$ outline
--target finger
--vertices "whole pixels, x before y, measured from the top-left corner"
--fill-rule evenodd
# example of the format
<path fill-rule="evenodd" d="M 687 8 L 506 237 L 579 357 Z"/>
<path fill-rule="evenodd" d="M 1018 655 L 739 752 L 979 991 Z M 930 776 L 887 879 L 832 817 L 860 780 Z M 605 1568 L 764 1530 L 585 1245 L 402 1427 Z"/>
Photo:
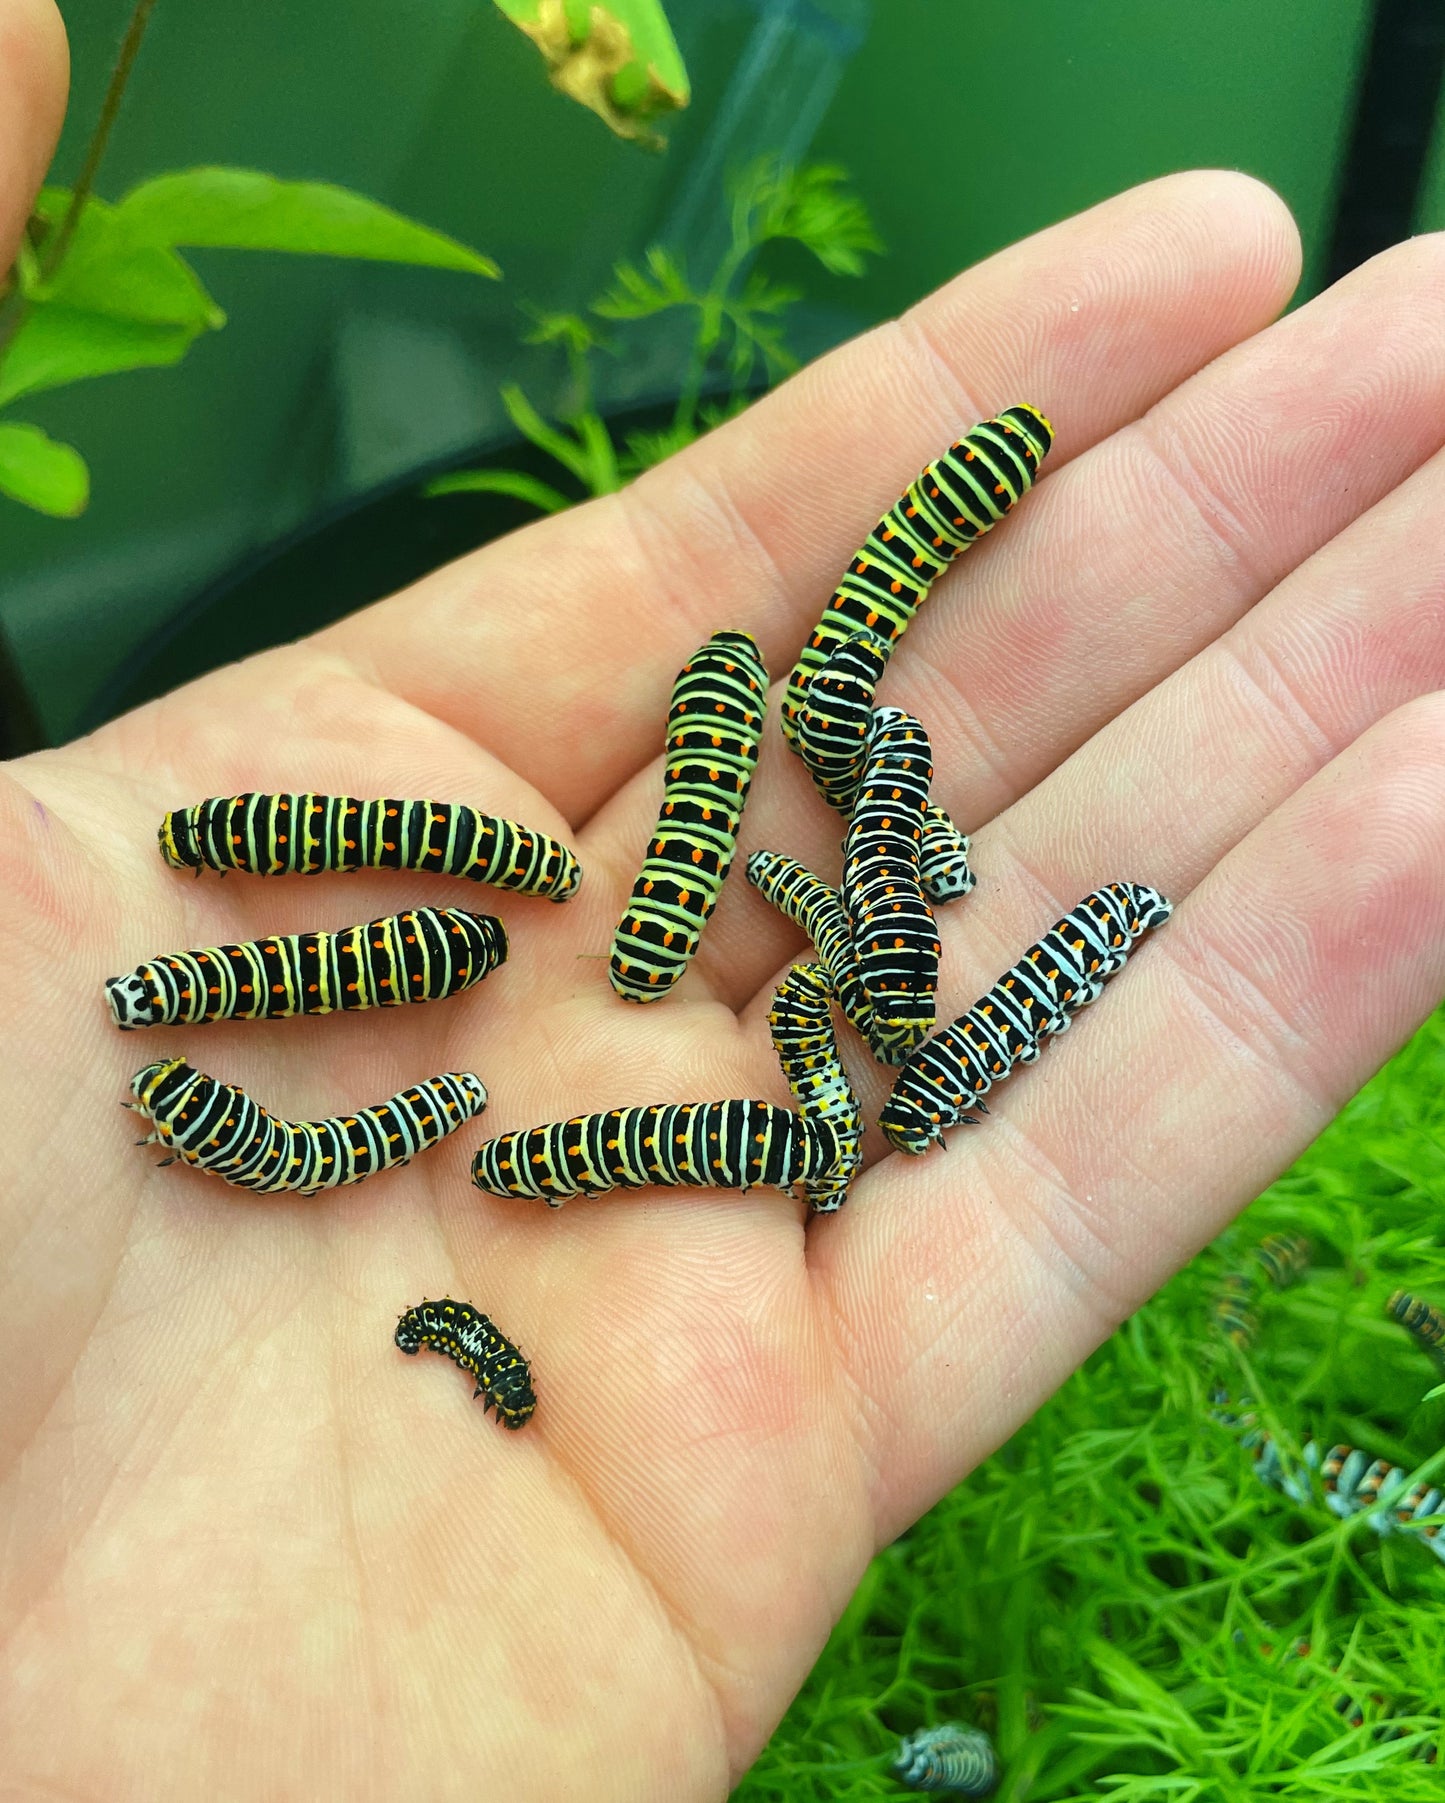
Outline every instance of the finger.
<path fill-rule="evenodd" d="M 991 409 L 1027 398 L 1047 407 L 1059 432 L 1052 468 L 1142 413 L 1180 380 L 1275 315 L 1297 279 L 1297 234 L 1276 197 L 1256 183 L 1224 173 L 1196 173 L 1149 184 L 1022 243 L 966 273 L 903 317 L 823 359 L 745 414 L 623 492 L 558 521 L 543 522 L 448 568 L 324 636 L 374 678 L 499 752 L 578 820 L 654 754 L 671 681 L 690 650 L 722 625 L 756 633 L 775 676 L 785 673 L 847 559 L 874 521 L 928 458 Z"/>
<path fill-rule="evenodd" d="M 51 0 L 0 0 L 0 270 L 9 271 L 36 193 L 43 180 L 58 137 L 64 113 L 68 79 L 68 54 L 63 24 Z"/>
<path fill-rule="evenodd" d="M 936 796 L 969 829 L 997 816 L 1085 740 L 1230 627 L 1286 574 L 1410 474 L 1445 439 L 1445 339 L 1433 327 L 1445 292 L 1445 238 L 1435 236 L 1388 252 L 1304 309 L 1227 355 L 1162 402 L 1146 420 L 1083 455 L 1031 497 L 1029 518 L 999 533 L 991 560 L 975 567 L 966 608 L 931 607 L 912 629 L 886 677 L 886 698 L 919 714 L 933 738 Z M 812 797 L 802 771 L 781 769 L 749 806 L 746 843 L 786 850 L 833 880 L 842 824 Z M 701 978 L 735 1004 L 766 980 L 794 943 L 791 931 L 759 903 L 734 910 L 702 947 Z M 1069 816 L 1094 829 L 1093 811 Z"/>
<path fill-rule="evenodd" d="M 1291 1161 L 1439 1001 L 1445 982 L 1445 696 L 1419 699 L 1376 725 L 1258 827 L 1202 883 L 1093 1010 L 1010 1093 L 1008 1108 L 926 1161 L 891 1157 L 861 1182 L 847 1212 L 817 1234 L 810 1255 L 819 1297 L 833 1316 L 857 1394 L 884 1541 L 1020 1423 L 1109 1331 Z"/>

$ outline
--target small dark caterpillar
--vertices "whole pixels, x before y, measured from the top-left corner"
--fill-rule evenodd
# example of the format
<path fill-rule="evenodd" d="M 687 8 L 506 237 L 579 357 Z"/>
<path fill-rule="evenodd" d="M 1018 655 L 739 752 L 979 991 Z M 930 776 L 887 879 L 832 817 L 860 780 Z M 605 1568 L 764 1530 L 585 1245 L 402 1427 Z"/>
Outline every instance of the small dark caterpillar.
<path fill-rule="evenodd" d="M 795 744 L 822 797 L 839 812 L 850 813 L 856 796 L 873 721 L 877 685 L 892 649 L 877 633 L 860 632 L 836 645 L 807 688 L 805 705 L 798 721 Z M 930 802 L 924 810 L 920 876 L 925 893 L 938 904 L 970 892 L 976 880 L 968 863 L 969 839 L 955 827 L 945 810 Z"/>
<path fill-rule="evenodd" d="M 945 1793 L 974 1798 L 991 1796 L 999 1781 L 999 1765 L 992 1742 L 984 1732 L 954 1723 L 944 1723 L 903 1738 L 893 1759 L 893 1776 L 906 1788 L 919 1792 Z"/>
<path fill-rule="evenodd" d="M 1386 1302 L 1386 1313 L 1405 1328 L 1421 1349 L 1441 1368 L 1445 1368 L 1445 1312 L 1403 1290 L 1396 1290 Z"/>
<path fill-rule="evenodd" d="M 808 685 L 834 645 L 862 628 L 874 631 L 887 642 L 897 642 L 943 569 L 1003 517 L 1030 487 L 1054 439 L 1051 425 L 1036 408 L 1022 403 L 975 427 L 923 471 L 877 525 L 851 563 L 791 673 L 783 706 L 783 732 L 792 742 Z"/>
<path fill-rule="evenodd" d="M 469 806 L 425 800 L 360 800 L 349 797 L 293 793 L 216 797 L 165 815 L 158 834 L 162 856 L 174 868 L 237 870 L 259 875 L 351 872 L 362 869 L 412 870 L 459 877 L 564 902 L 577 892 L 582 872 L 574 854 L 558 841 L 508 820 L 479 813 Z"/>
<path fill-rule="evenodd" d="M 921 1154 L 952 1125 L 977 1123 L 970 1110 L 982 1107 L 981 1098 L 1019 1064 L 1037 1059 L 1045 1039 L 1066 1029 L 1074 1012 L 1098 998 L 1105 981 L 1123 966 L 1138 938 L 1168 919 L 1173 905 L 1155 890 L 1139 884 L 1114 883 L 1087 896 L 1024 955 L 972 1009 L 915 1051 L 901 1070 L 879 1120 L 892 1145 L 911 1154 Z"/>
<path fill-rule="evenodd" d="M 1271 1234 L 1263 1237 L 1254 1249 L 1254 1256 L 1275 1289 L 1289 1288 L 1302 1277 L 1309 1267 L 1311 1252 L 1310 1241 L 1302 1235 Z"/>
<path fill-rule="evenodd" d="M 143 1143 L 161 1143 L 173 1151 L 162 1165 L 181 1160 L 215 1174 L 229 1183 L 261 1193 L 309 1193 L 350 1184 L 405 1162 L 485 1110 L 488 1092 L 472 1073 L 445 1073 L 400 1092 L 383 1103 L 348 1115 L 295 1124 L 272 1116 L 240 1089 L 199 1072 L 180 1057 L 148 1064 L 132 1079 L 133 1107 L 152 1122 L 154 1130 Z"/>
<path fill-rule="evenodd" d="M 940 947 L 936 926 L 919 880 L 922 821 L 932 777 L 932 756 L 927 734 L 915 718 L 899 709 L 876 710 L 844 843 L 841 897 L 857 952 L 861 982 L 874 1019 L 875 1040 L 885 1047 L 906 1054 L 933 1029 Z"/>
<path fill-rule="evenodd" d="M 498 1420 L 512 1431 L 524 1426 L 537 1407 L 528 1364 L 520 1350 L 496 1329 L 490 1318 L 469 1304 L 443 1298 L 411 1307 L 399 1318 L 393 1339 L 402 1352 L 414 1356 L 424 1345 L 447 1357 L 475 1377 L 474 1397 L 485 1396 L 484 1414 L 495 1407 Z"/>
<path fill-rule="evenodd" d="M 711 1103 L 659 1105 L 613 1110 L 515 1132 L 483 1143 L 473 1162 L 473 1183 L 498 1196 L 541 1199 L 558 1208 L 570 1197 L 652 1186 L 750 1189 L 762 1185 L 790 1192 L 797 1185 L 828 1178 L 844 1158 L 843 1138 L 829 1121 L 810 1120 L 761 1100 L 731 1100 Z"/>
<path fill-rule="evenodd" d="M 753 639 L 746 632 L 718 632 L 683 666 L 673 690 L 667 725 L 664 800 L 649 848 L 614 938 L 610 962 L 611 987 L 627 1001 L 648 1002 L 664 996 L 680 978 L 695 953 L 733 859 L 740 822 L 757 758 L 766 703 L 767 673 Z"/>
<path fill-rule="evenodd" d="M 877 1036 L 871 1008 L 864 994 L 858 960 L 839 894 L 792 857 L 768 851 L 757 851 L 747 860 L 747 879 L 757 890 L 807 935 L 828 975 L 830 986 L 845 1015 L 876 1056 L 892 1064 L 901 1061 L 902 1052 L 882 1045 Z"/>
<path fill-rule="evenodd" d="M 826 970 L 819 964 L 796 964 L 775 993 L 769 1019 L 772 1042 L 803 1119 L 830 1121 L 838 1131 L 842 1150 L 838 1167 L 822 1179 L 802 1183 L 800 1191 L 814 1213 L 835 1211 L 846 1201 L 848 1188 L 861 1163 L 862 1117 L 860 1107 L 839 1057 L 831 1010 L 831 990 Z"/>
<path fill-rule="evenodd" d="M 206 1022 L 229 1018 L 268 1019 L 432 1001 L 459 993 L 478 983 L 506 959 L 509 940 L 500 919 L 453 909 L 420 908 L 331 932 L 313 932 L 163 955 L 105 983 L 114 1023 L 121 1029 Z"/>

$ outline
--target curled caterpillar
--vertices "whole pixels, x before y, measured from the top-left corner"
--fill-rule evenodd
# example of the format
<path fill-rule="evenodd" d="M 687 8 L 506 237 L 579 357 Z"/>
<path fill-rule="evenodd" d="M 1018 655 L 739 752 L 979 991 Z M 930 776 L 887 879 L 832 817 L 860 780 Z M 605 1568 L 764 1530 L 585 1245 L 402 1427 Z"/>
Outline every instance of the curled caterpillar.
<path fill-rule="evenodd" d="M 1114 883 L 1088 895 L 1023 956 L 973 1008 L 914 1052 L 899 1073 L 879 1121 L 891 1144 L 906 1153 L 921 1154 L 952 1125 L 977 1123 L 970 1110 L 982 1108 L 982 1097 L 1020 1064 L 1036 1060 L 1046 1039 L 1066 1029 L 1074 1012 L 1097 999 L 1106 980 L 1122 968 L 1137 940 L 1169 918 L 1173 905 L 1153 889 L 1134 883 Z"/>
<path fill-rule="evenodd" d="M 224 1181 L 260 1193 L 305 1194 L 355 1183 L 375 1173 L 401 1165 L 485 1110 L 488 1095 L 479 1078 L 470 1073 L 445 1073 L 404 1090 L 377 1106 L 314 1122 L 289 1122 L 273 1116 L 238 1088 L 201 1073 L 182 1058 L 154 1062 L 137 1073 L 131 1084 L 134 1108 L 152 1123 L 153 1131 L 143 1143 L 161 1143 L 173 1152 L 162 1164 L 181 1160 L 221 1177 Z"/>
<path fill-rule="evenodd" d="M 874 529 L 849 566 L 790 675 L 783 707 L 783 731 L 792 742 L 809 683 L 836 643 L 864 628 L 892 644 L 902 634 L 943 569 L 1002 518 L 1033 484 L 1039 465 L 1053 443 L 1053 427 L 1037 408 L 1021 403 L 976 426 L 924 469 Z"/>
<path fill-rule="evenodd" d="M 227 1018 L 268 1019 L 432 1001 L 459 993 L 478 983 L 506 959 L 509 940 L 500 919 L 451 909 L 420 908 L 331 932 L 310 932 L 163 955 L 105 983 L 107 998 L 116 1027 L 123 1029 L 208 1022 Z"/>
<path fill-rule="evenodd" d="M 627 1001 L 648 1002 L 664 996 L 680 978 L 695 953 L 735 854 L 738 829 L 756 763 L 766 703 L 767 672 L 752 638 L 744 632 L 716 632 L 684 666 L 673 689 L 667 727 L 663 804 L 646 856 L 614 938 L 609 969 L 613 989 Z"/>
<path fill-rule="evenodd" d="M 796 964 L 775 992 L 769 1018 L 772 1042 L 803 1119 L 831 1122 L 837 1129 L 842 1150 L 837 1168 L 821 1179 L 801 1183 L 801 1193 L 814 1213 L 836 1211 L 846 1199 L 849 1185 L 861 1163 L 862 1116 L 859 1104 L 839 1057 L 831 1010 L 831 990 L 826 970 L 819 964 Z"/>
<path fill-rule="evenodd" d="M 531 1128 L 484 1142 L 473 1161 L 473 1183 L 498 1196 L 539 1199 L 556 1208 L 572 1197 L 601 1195 L 618 1188 L 689 1187 L 747 1189 L 763 1185 L 785 1191 L 832 1176 L 844 1158 L 843 1138 L 832 1122 L 807 1119 L 761 1100 L 732 1100 L 720 1102 L 645 1106 L 613 1110 Z"/>
<path fill-rule="evenodd" d="M 838 643 L 809 683 L 794 742 L 822 797 L 841 813 L 850 813 L 856 797 L 873 722 L 876 688 L 891 651 L 888 642 L 873 632 L 860 632 Z M 947 902 L 971 891 L 976 880 L 968 862 L 969 842 L 941 807 L 929 802 L 924 811 L 919 874 L 925 894 L 934 902 Z"/>
<path fill-rule="evenodd" d="M 459 877 L 561 902 L 575 895 L 583 874 L 575 855 L 563 843 L 510 821 L 480 813 L 468 806 L 427 800 L 377 799 L 295 793 L 251 794 L 213 798 L 165 815 L 158 834 L 162 856 L 172 868 L 246 871 L 256 875 L 346 873 L 364 869 L 412 870 Z"/>
<path fill-rule="evenodd" d="M 950 1722 L 916 1732 L 902 1739 L 893 1761 L 893 1775 L 903 1787 L 919 1792 L 979 1798 L 990 1796 L 998 1785 L 1000 1773 L 997 1756 L 990 1738 L 983 1732 Z"/>
<path fill-rule="evenodd" d="M 940 948 L 936 925 L 920 882 L 922 819 L 932 777 L 932 756 L 927 734 L 915 718 L 899 709 L 876 710 L 844 843 L 841 897 L 857 952 L 861 984 L 873 1017 L 875 1039 L 890 1051 L 910 1052 L 934 1025 Z"/>
<path fill-rule="evenodd" d="M 758 850 L 747 860 L 747 881 L 807 935 L 828 975 L 831 990 L 849 1021 L 870 1046 L 876 1056 L 891 1064 L 901 1061 L 902 1051 L 882 1044 L 863 988 L 857 953 L 839 894 L 795 859 L 776 852 Z"/>
<path fill-rule="evenodd" d="M 426 1345 L 475 1376 L 474 1397 L 485 1396 L 484 1414 L 495 1408 L 498 1420 L 511 1430 L 522 1428 L 535 1411 L 536 1403 L 528 1363 L 521 1351 L 497 1330 L 491 1319 L 471 1305 L 447 1298 L 417 1304 L 400 1316 L 393 1339 L 402 1352 L 413 1356 Z"/>

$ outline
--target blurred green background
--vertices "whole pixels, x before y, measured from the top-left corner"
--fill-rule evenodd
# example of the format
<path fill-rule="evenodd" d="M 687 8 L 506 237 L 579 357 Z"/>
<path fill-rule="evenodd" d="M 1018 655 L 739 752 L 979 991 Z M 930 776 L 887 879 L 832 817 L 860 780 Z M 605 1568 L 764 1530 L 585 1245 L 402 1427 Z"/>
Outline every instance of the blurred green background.
<path fill-rule="evenodd" d="M 62 738 L 212 657 L 289 636 L 350 602 L 327 594 L 331 568 L 374 569 L 377 591 L 413 572 L 385 557 L 399 525 L 354 532 L 345 524 L 366 497 L 414 493 L 419 478 L 515 437 L 497 400 L 498 382 L 519 378 L 544 410 L 560 397 L 558 358 L 518 344 L 519 301 L 574 308 L 601 287 L 614 260 L 659 239 L 704 262 L 717 243 L 724 169 L 764 150 L 845 164 L 888 246 L 860 282 L 810 273 L 800 349 L 811 353 L 900 310 L 959 269 L 1015 239 L 1142 179 L 1193 165 L 1236 166 L 1271 182 L 1296 212 L 1308 247 L 1304 294 L 1320 286 L 1341 248 L 1445 221 L 1445 128 L 1436 127 L 1427 165 L 1399 143 L 1360 147 L 1361 101 L 1386 6 L 1353 0 L 1207 0 L 1188 8 L 1121 0 L 1090 8 L 1059 0 L 1002 8 L 965 0 L 681 0 L 668 8 L 695 90 L 662 155 L 623 142 L 548 86 L 534 50 L 486 0 L 254 0 L 244 8 L 185 8 L 160 0 L 98 187 L 111 199 L 147 174 L 212 161 L 343 183 L 458 237 L 500 261 L 505 281 L 288 257 L 199 251 L 196 266 L 232 320 L 174 369 L 111 376 L 26 399 L 23 416 L 83 450 L 95 477 L 90 511 L 64 523 L 0 502 L 0 625 L 45 737 Z M 52 179 L 72 180 L 126 19 L 130 0 L 63 0 L 75 67 L 70 117 Z M 607 372 L 604 411 L 641 408 L 676 385 L 675 347 L 660 337 L 654 354 L 623 359 Z M 406 558 L 438 561 L 523 514 L 514 507 L 425 528 Z M 305 591 L 263 577 L 272 548 L 324 524 L 329 535 L 305 566 Z M 234 609 L 215 588 L 246 567 L 261 572 Z M 189 619 L 192 629 L 164 650 L 165 633 Z M 1338 204 L 1362 192 L 1347 230 Z"/>

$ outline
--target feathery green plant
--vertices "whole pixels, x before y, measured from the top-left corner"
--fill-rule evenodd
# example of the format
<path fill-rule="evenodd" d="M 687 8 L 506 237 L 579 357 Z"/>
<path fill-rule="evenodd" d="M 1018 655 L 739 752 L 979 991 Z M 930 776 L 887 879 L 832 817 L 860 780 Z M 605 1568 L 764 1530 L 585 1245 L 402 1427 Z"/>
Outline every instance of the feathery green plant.
<path fill-rule="evenodd" d="M 784 337 L 784 317 L 802 294 L 751 266 L 765 244 L 787 241 L 803 246 L 831 275 L 861 276 L 866 255 L 882 250 L 863 202 L 846 187 L 846 173 L 835 165 L 788 166 L 766 155 L 747 166 L 729 185 L 731 242 L 703 285 L 695 285 L 677 256 L 659 244 L 648 249 L 641 263 L 623 261 L 615 265 L 612 283 L 582 314 L 529 310 L 533 323 L 523 341 L 561 346 L 568 360 L 570 403 L 559 424 L 548 423 L 515 383 L 502 386 L 501 399 L 517 431 L 561 466 L 586 496 L 610 493 L 746 406 L 759 377 L 771 383 L 798 367 Z M 672 420 L 660 430 L 633 431 L 618 445 L 595 405 L 593 359 L 614 349 L 614 340 L 597 321 L 628 327 L 674 312 L 692 317 L 691 338 Z M 518 469 L 453 471 L 425 487 L 428 497 L 478 491 L 511 495 L 555 514 L 581 499 Z"/>

